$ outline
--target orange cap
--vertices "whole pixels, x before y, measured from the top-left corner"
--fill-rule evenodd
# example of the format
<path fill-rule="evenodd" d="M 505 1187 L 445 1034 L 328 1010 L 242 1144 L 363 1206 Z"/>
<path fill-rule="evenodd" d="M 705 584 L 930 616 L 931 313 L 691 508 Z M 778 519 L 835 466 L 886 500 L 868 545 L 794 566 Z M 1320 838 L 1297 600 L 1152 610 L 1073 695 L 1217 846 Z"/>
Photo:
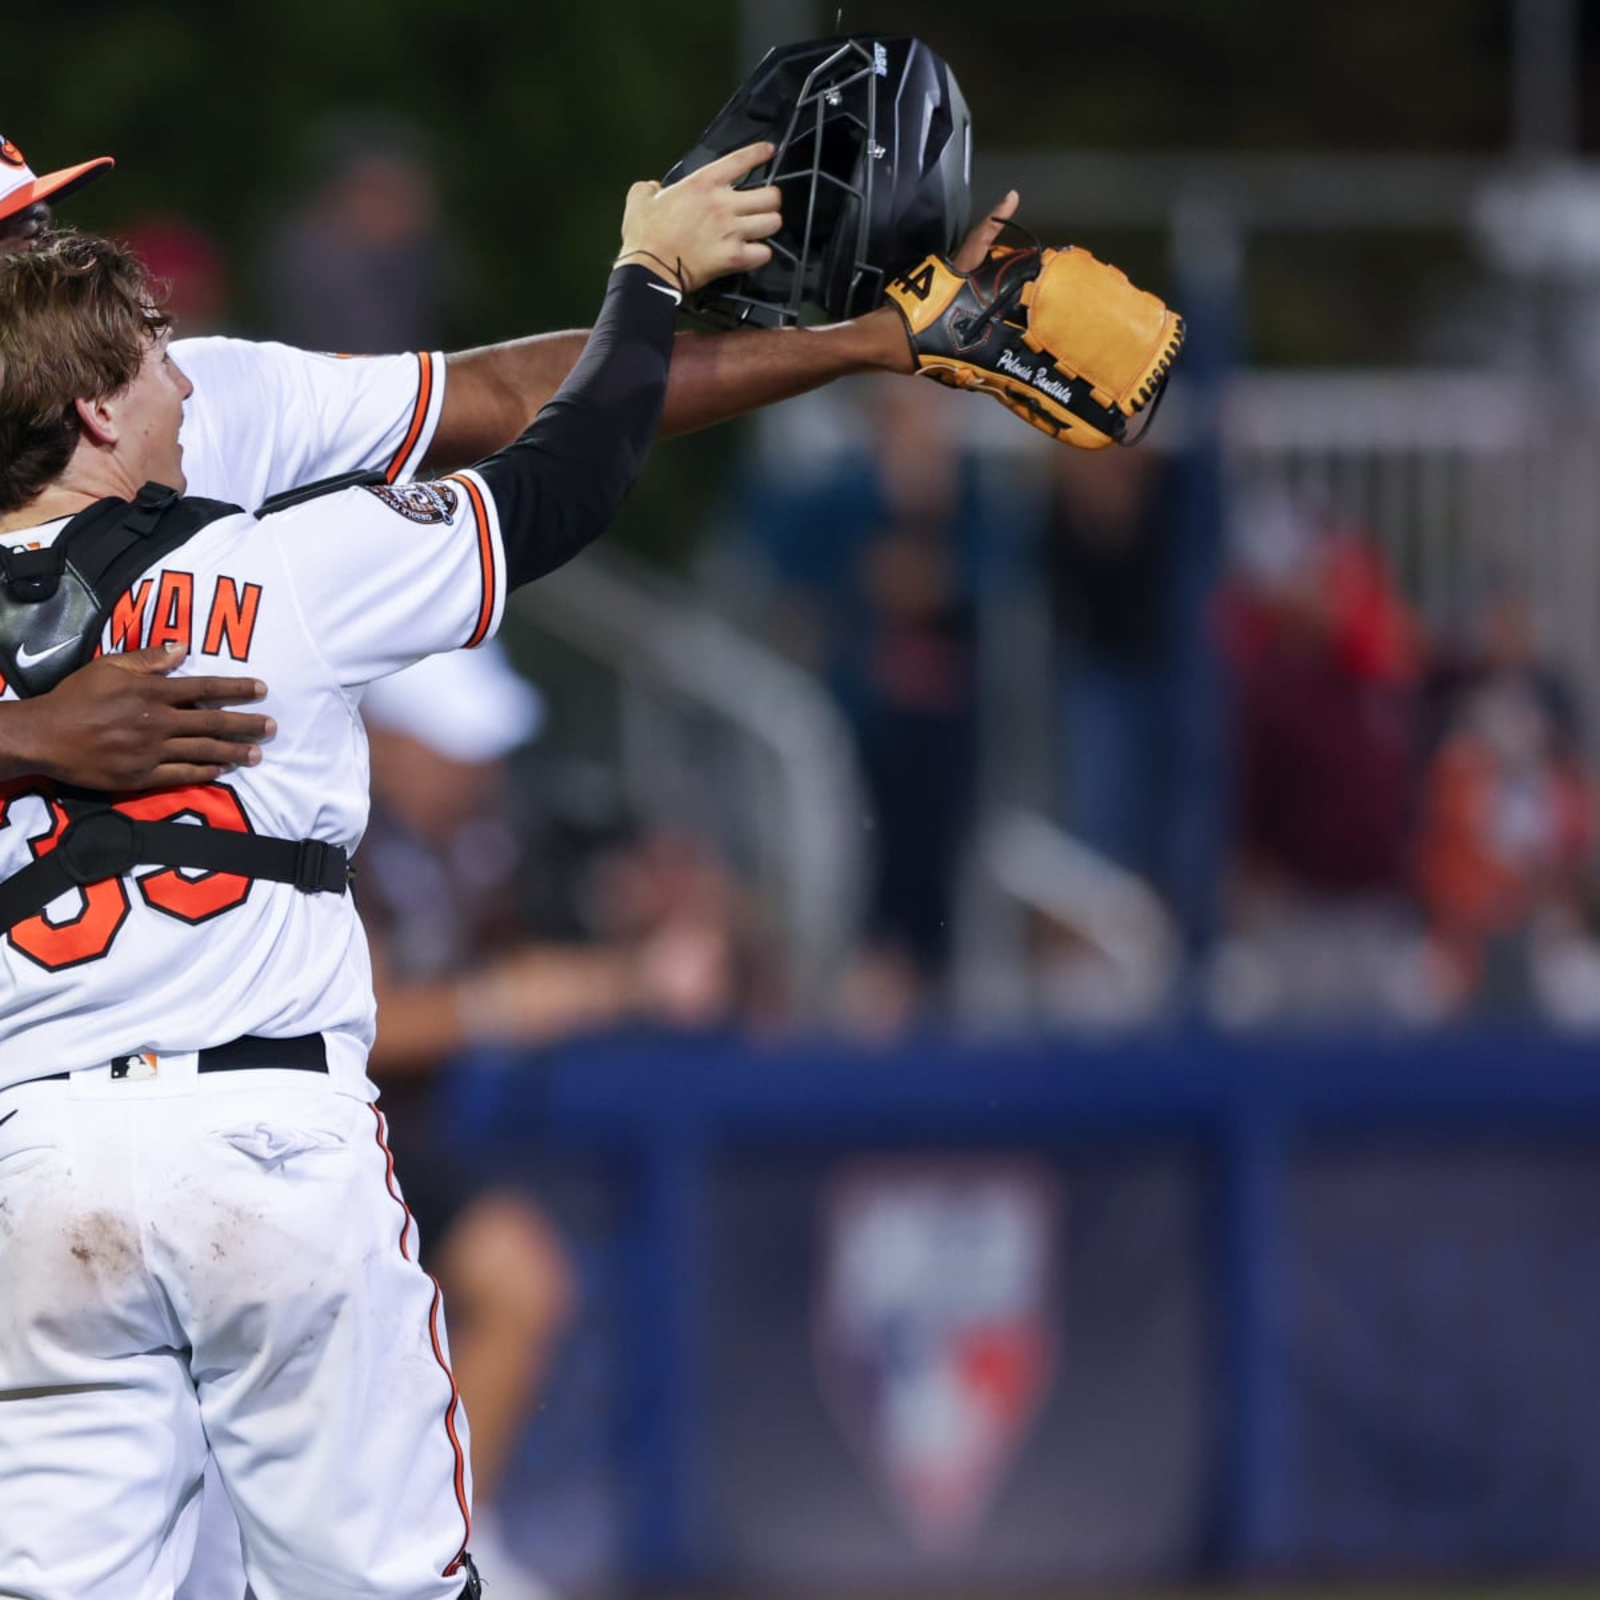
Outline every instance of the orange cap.
<path fill-rule="evenodd" d="M 99 177 L 114 166 L 113 158 L 103 157 L 39 176 L 30 169 L 20 149 L 10 140 L 0 134 L 0 221 L 39 202 L 61 198 Z"/>

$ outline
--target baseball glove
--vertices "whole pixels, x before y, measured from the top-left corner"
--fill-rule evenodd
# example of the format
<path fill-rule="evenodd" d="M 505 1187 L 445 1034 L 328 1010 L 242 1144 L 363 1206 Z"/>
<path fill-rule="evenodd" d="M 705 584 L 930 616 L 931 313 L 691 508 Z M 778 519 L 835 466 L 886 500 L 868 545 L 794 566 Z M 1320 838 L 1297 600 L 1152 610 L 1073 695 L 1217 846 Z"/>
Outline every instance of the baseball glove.
<path fill-rule="evenodd" d="M 1133 442 L 1127 424 L 1141 413 L 1153 414 L 1185 335 L 1183 321 L 1156 296 L 1135 287 L 1124 274 L 1080 248 L 1049 249 L 1035 243 L 1025 248 L 995 245 L 982 265 L 966 276 L 934 254 L 889 283 L 886 293 L 906 322 L 917 371 L 948 385 L 990 393 L 1030 424 L 1081 449 Z"/>

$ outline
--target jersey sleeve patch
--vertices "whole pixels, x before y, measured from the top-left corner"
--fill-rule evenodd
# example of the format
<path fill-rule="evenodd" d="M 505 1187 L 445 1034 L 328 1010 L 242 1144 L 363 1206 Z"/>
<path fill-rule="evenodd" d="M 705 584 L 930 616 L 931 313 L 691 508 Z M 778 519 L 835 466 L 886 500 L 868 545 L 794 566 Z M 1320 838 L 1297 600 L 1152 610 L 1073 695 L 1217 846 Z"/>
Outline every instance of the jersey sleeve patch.
<path fill-rule="evenodd" d="M 459 503 L 456 489 L 447 484 L 435 482 L 413 482 L 391 486 L 365 486 L 367 492 L 375 496 L 393 511 L 412 522 L 420 524 L 443 524 L 452 521 Z"/>

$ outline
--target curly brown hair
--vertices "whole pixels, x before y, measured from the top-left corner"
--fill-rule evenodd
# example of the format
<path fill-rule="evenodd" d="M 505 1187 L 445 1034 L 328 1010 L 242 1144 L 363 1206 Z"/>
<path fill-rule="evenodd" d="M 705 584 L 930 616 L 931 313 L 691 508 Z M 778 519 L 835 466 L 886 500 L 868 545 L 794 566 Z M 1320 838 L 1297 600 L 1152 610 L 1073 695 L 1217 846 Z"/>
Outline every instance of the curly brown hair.
<path fill-rule="evenodd" d="M 0 512 L 17 510 L 31 502 L 66 469 L 80 436 L 75 400 L 102 399 L 120 392 L 137 376 L 150 342 L 169 327 L 169 319 L 157 308 L 153 284 L 139 259 L 122 246 L 94 236 L 63 230 L 33 252 L 0 257 Z"/>

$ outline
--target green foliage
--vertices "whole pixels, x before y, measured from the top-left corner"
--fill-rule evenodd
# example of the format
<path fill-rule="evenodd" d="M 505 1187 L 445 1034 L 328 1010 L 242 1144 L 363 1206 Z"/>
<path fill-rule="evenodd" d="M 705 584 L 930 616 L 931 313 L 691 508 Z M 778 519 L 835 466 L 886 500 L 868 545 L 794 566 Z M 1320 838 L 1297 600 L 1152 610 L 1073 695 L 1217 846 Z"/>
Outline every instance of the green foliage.
<path fill-rule="evenodd" d="M 311 136 L 329 112 L 368 108 L 410 118 L 427 134 L 468 286 L 440 329 L 441 342 L 468 344 L 589 321 L 611 250 L 627 183 L 670 166 L 739 80 L 740 0 L 614 0 L 592 7 L 491 0 L 186 0 L 80 0 L 71 8 L 24 6 L 10 14 L 0 81 L 0 125 L 43 167 L 109 151 L 120 159 L 117 176 L 72 202 L 73 219 L 112 231 L 137 218 L 176 213 L 208 226 L 235 267 L 234 321 L 244 331 L 268 332 L 251 292 L 262 238 L 312 182 Z M 1497 151 L 1508 135 L 1508 0 L 1347 0 L 1334 7 L 1273 0 L 1118 0 L 1110 6 L 1044 6 L 1006 26 L 966 0 L 848 0 L 845 27 L 915 32 L 952 61 L 973 106 L 979 149 Z M 1250 285 L 1254 353 L 1282 361 L 1372 358 L 1374 328 L 1405 337 L 1367 309 L 1378 295 L 1375 250 L 1310 236 L 1264 245 Z M 625 516 L 624 537 L 662 552 L 685 548 L 733 443 L 728 429 L 664 449 Z M 1435 239 L 1412 250 L 1417 282 L 1400 292 L 1385 282 L 1383 307 L 1409 312 L 1426 298 L 1432 261 L 1451 266 L 1451 247 Z M 1165 279 L 1164 242 L 1151 230 L 1111 252 L 1108 239 L 1087 241 L 1157 284 Z M 812 8 L 820 32 L 834 20 L 830 0 Z"/>
<path fill-rule="evenodd" d="M 103 151 L 120 159 L 116 178 L 86 193 L 71 211 L 83 224 L 109 227 L 159 211 L 203 219 L 238 261 L 247 258 L 272 214 L 291 204 L 307 178 L 308 138 L 330 110 L 375 109 L 415 120 L 432 141 L 449 218 L 474 260 L 481 297 L 463 319 L 462 337 L 480 340 L 588 319 L 610 251 L 628 182 L 665 171 L 736 82 L 736 0 L 701 0 L 676 12 L 669 30 L 652 0 L 608 0 L 604 10 L 490 0 L 441 7 L 436 0 L 244 0 L 226 5 L 79 0 L 68 22 L 53 8 L 22 8 L 8 24 L 6 67 L 0 70 L 1 128 L 19 141 L 37 165 L 53 166 Z"/>
<path fill-rule="evenodd" d="M 1505 139 L 1508 100 L 1503 22 L 1510 0 L 1348 0 L 1336 5 L 1293 4 L 1280 0 L 1115 0 L 1114 4 L 1041 6 L 1004 29 L 985 8 L 937 0 L 882 0 L 861 12 L 859 25 L 915 34 L 950 60 L 972 105 L 977 135 L 986 148 L 1066 147 L 1115 150 L 1336 149 L 1345 151 L 1493 149 Z"/>
<path fill-rule="evenodd" d="M 9 20 L 0 84 L 0 126 L 44 169 L 107 152 L 118 157 L 117 173 L 70 202 L 70 220 L 109 232 L 150 216 L 179 215 L 204 224 L 232 262 L 234 326 L 267 336 L 254 263 L 266 233 L 314 181 L 315 131 L 330 112 L 376 111 L 413 120 L 423 132 L 440 179 L 445 215 L 466 264 L 467 302 L 452 308 L 438 337 L 456 347 L 589 322 L 598 301 L 630 181 L 665 173 L 739 80 L 737 0 L 697 0 L 673 11 L 670 27 L 655 0 L 610 0 L 601 8 L 491 0 L 239 0 L 226 4 L 163 4 L 150 0 L 79 0 L 67 18 L 57 7 L 20 8 Z M 624 537 L 656 549 L 681 549 L 730 446 L 726 436 L 665 450 L 625 517 Z"/>

